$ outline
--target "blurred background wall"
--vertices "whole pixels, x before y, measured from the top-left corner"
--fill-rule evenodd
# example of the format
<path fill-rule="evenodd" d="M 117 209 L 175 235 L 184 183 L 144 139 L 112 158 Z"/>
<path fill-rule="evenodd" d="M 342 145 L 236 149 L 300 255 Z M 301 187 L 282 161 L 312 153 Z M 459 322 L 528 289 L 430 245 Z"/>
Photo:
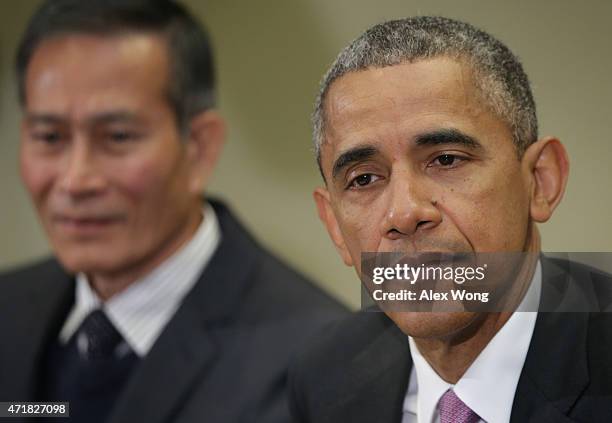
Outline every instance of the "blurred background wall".
<path fill-rule="evenodd" d="M 422 1 L 394 0 L 275 0 L 192 0 L 184 2 L 206 24 L 215 45 L 222 112 L 230 122 L 229 138 L 223 158 L 208 191 L 227 200 L 262 243 L 323 285 L 325 289 L 349 304 L 359 305 L 359 283 L 352 270 L 342 264 L 317 217 L 311 194 L 314 187 L 321 183 L 311 151 L 309 116 L 319 80 L 340 49 L 369 26 L 382 20 L 418 14 L 436 14 L 465 20 L 499 37 L 521 58 L 533 85 L 542 135 L 555 134 L 566 144 L 571 160 L 571 175 L 565 199 L 550 222 L 541 226 L 544 251 L 612 251 L 612 145 L 610 126 L 612 118 L 612 56 L 610 46 L 612 39 L 612 1 L 545 1 L 435 0 Z M 15 46 L 28 18 L 39 1 L 35 0 L 0 1 L 0 271 L 48 253 L 48 247 L 18 176 L 17 153 L 20 112 L 17 103 L 12 69 Z M 611 271 L 612 263 L 599 263 Z"/>

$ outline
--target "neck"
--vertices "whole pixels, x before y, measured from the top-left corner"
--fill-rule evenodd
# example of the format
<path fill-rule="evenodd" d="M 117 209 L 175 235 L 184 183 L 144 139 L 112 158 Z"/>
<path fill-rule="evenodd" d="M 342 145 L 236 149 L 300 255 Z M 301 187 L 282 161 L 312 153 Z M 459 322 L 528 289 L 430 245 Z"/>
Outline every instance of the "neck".
<path fill-rule="evenodd" d="M 413 338 L 421 354 L 442 379 L 451 384 L 456 384 L 463 375 L 497 333 L 512 316 L 513 311 L 479 313 L 467 327 L 448 337 L 440 338 Z M 526 254 L 520 271 L 516 280 L 519 285 L 517 289 L 512 291 L 517 293 L 512 300 L 512 311 L 517 308 L 527 291 L 534 273 L 540 248 L 540 238 L 539 233 L 535 225 L 531 224 L 528 233 L 524 250 Z"/>
<path fill-rule="evenodd" d="M 193 237 L 203 219 L 201 209 L 194 210 L 180 227 L 170 237 L 159 250 L 124 269 L 111 273 L 102 273 L 88 274 L 88 279 L 91 286 L 101 300 L 106 301 L 125 290 L 131 285 L 151 272 L 179 250 Z"/>
<path fill-rule="evenodd" d="M 420 353 L 442 379 L 451 384 L 456 384 L 486 346 L 511 316 L 512 312 L 501 312 L 499 313 L 488 313 L 477 316 L 477 321 L 472 323 L 477 328 L 471 328 L 471 333 L 466 334 L 462 332 L 452 337 L 443 339 L 425 338 L 413 338 Z"/>

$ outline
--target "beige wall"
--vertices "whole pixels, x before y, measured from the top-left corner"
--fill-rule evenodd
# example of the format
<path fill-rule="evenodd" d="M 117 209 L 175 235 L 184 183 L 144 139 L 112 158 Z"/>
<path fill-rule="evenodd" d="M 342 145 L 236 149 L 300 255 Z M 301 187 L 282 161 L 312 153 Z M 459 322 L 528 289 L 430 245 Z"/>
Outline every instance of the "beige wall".
<path fill-rule="evenodd" d="M 358 282 L 353 272 L 342 265 L 317 218 L 311 196 L 312 188 L 321 182 L 311 156 L 309 115 L 318 80 L 341 47 L 370 25 L 385 19 L 417 14 L 439 14 L 466 20 L 492 33 L 507 43 L 522 59 L 533 84 L 542 134 L 556 134 L 565 143 L 571 157 L 571 177 L 565 199 L 552 220 L 542 227 L 544 251 L 612 251 L 612 196 L 610 192 L 612 177 L 610 129 L 612 92 L 612 59 L 609 44 L 612 39 L 612 3 L 605 1 L 578 2 L 572 1 L 421 1 L 289 0 L 269 1 L 195 0 L 187 3 L 205 21 L 215 42 L 220 80 L 221 108 L 231 124 L 229 142 L 209 192 L 226 198 L 263 243 L 324 285 L 331 292 L 349 303 L 357 304 L 359 296 Z M 17 37 L 37 1 L 0 2 L 0 189 L 2 201 L 0 216 L 0 269 L 46 253 L 47 247 L 18 178 L 17 154 L 19 112 L 15 102 L 12 75 L 12 54 Z"/>

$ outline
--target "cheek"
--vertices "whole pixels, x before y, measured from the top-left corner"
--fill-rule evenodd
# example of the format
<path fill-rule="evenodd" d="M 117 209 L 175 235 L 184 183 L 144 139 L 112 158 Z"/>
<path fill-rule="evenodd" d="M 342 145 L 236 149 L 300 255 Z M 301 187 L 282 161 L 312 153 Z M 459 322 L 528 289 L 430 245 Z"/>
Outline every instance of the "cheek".
<path fill-rule="evenodd" d="M 21 178 L 26 188 L 35 202 L 39 205 L 38 203 L 43 200 L 53 185 L 57 172 L 57 167 L 56 163 L 43 160 L 39 160 L 23 152 L 20 154 L 20 172 Z"/>
<path fill-rule="evenodd" d="M 180 203 L 180 198 L 186 194 L 186 183 L 184 183 L 182 164 L 179 158 L 170 151 L 164 154 L 152 156 L 136 156 L 132 159 L 123 162 L 120 169 L 110 173 L 109 177 L 113 178 L 113 185 L 119 188 L 124 196 L 128 197 L 129 201 L 137 207 L 146 209 L 160 215 Z"/>
<path fill-rule="evenodd" d="M 466 179 L 463 189 L 449 189 L 443 194 L 441 203 L 446 209 L 446 214 L 461 233 L 476 251 L 514 250 L 522 248 L 527 225 L 527 215 L 528 207 L 525 201 L 524 191 L 521 178 L 509 175 L 496 175 L 498 176 L 476 181 Z"/>
<path fill-rule="evenodd" d="M 161 189 L 160 183 L 163 181 L 159 174 L 161 170 L 156 167 L 152 161 L 132 160 L 125 163 L 124 170 L 113 175 L 115 182 L 113 185 L 122 187 L 120 188 L 131 197 L 140 198 L 150 193 L 154 193 L 156 188 Z"/>
<path fill-rule="evenodd" d="M 380 240 L 379 224 L 384 216 L 380 216 L 380 210 L 376 207 L 376 203 L 365 206 L 360 204 L 347 204 L 344 201 L 339 208 L 340 222 L 340 228 L 346 243 L 353 257 L 357 256 L 360 257 L 361 252 L 368 251 L 377 251 Z"/>

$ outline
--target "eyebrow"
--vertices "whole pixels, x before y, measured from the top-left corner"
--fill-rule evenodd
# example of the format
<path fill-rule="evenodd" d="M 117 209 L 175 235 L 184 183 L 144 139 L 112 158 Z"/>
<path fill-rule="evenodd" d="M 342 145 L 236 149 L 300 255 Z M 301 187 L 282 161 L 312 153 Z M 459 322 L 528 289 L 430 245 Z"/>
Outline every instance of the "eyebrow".
<path fill-rule="evenodd" d="M 418 147 L 444 145 L 458 145 L 475 150 L 482 149 L 482 144 L 473 137 L 459 130 L 452 128 L 444 128 L 420 134 L 414 138 L 414 142 Z M 343 169 L 354 163 L 366 160 L 376 155 L 379 151 L 376 147 L 369 145 L 365 145 L 352 148 L 342 153 L 335 161 L 332 168 L 332 178 L 336 179 Z"/>
<path fill-rule="evenodd" d="M 420 146 L 455 145 L 458 145 L 475 150 L 482 149 L 482 144 L 472 137 L 456 129 L 449 128 L 447 129 L 440 129 L 418 135 L 415 138 L 415 145 Z"/>
<path fill-rule="evenodd" d="M 110 112 L 104 112 L 96 114 L 86 119 L 89 124 L 98 124 L 122 122 L 132 122 L 141 120 L 136 114 L 128 111 L 114 111 Z M 61 116 L 50 113 L 29 113 L 26 117 L 27 122 L 30 124 L 57 124 L 64 123 L 68 120 Z"/>
<path fill-rule="evenodd" d="M 378 149 L 372 146 L 366 145 L 368 146 L 361 146 L 352 148 L 342 153 L 335 161 L 332 170 L 332 178 L 336 179 L 339 173 L 345 168 L 351 164 L 368 159 L 372 157 L 378 153 Z"/>
<path fill-rule="evenodd" d="M 26 120 L 28 124 L 56 124 L 61 123 L 65 120 L 58 116 L 53 114 L 41 113 L 28 113 L 26 116 Z"/>

